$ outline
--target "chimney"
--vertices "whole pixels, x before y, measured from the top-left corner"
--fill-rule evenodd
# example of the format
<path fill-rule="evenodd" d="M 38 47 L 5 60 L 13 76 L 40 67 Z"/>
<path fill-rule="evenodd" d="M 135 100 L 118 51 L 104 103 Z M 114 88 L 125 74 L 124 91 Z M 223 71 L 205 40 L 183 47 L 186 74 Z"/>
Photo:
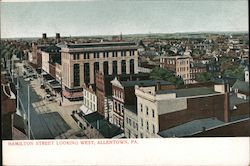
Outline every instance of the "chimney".
<path fill-rule="evenodd" d="M 156 91 L 162 90 L 161 89 L 161 84 L 162 83 L 158 82 L 156 84 Z"/>
<path fill-rule="evenodd" d="M 60 33 L 56 33 L 56 39 L 60 39 Z"/>
<path fill-rule="evenodd" d="M 224 114 L 223 112 L 224 117 L 222 118 L 224 118 L 224 122 L 228 122 L 229 120 L 229 94 L 227 91 L 224 95 Z"/>
<path fill-rule="evenodd" d="M 47 39 L 47 34 L 45 33 L 42 34 L 42 39 Z"/>
<path fill-rule="evenodd" d="M 97 120 L 97 130 L 99 130 L 100 129 L 99 120 Z"/>

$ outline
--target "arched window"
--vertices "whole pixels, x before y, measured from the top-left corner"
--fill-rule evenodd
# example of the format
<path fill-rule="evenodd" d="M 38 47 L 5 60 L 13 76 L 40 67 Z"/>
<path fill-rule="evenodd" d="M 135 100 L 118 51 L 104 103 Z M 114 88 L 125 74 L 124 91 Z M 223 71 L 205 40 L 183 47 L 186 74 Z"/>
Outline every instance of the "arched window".
<path fill-rule="evenodd" d="M 108 71 L 109 67 L 108 65 L 108 61 L 105 61 L 103 64 L 103 69 L 104 75 L 108 75 Z"/>
<path fill-rule="evenodd" d="M 126 60 L 122 60 L 121 63 L 121 70 L 122 74 L 126 74 Z"/>
<path fill-rule="evenodd" d="M 130 62 L 130 74 L 134 74 L 134 59 L 131 59 Z"/>
<path fill-rule="evenodd" d="M 74 70 L 73 68 L 74 72 L 74 81 L 73 85 L 76 86 L 80 86 L 80 75 L 79 71 L 80 73 L 79 64 L 74 64 Z"/>
<path fill-rule="evenodd" d="M 89 84 L 90 80 L 90 72 L 89 63 L 84 63 L 84 82 L 86 85 Z"/>
<path fill-rule="evenodd" d="M 113 61 L 112 65 L 113 71 L 113 75 L 117 75 L 117 61 Z"/>

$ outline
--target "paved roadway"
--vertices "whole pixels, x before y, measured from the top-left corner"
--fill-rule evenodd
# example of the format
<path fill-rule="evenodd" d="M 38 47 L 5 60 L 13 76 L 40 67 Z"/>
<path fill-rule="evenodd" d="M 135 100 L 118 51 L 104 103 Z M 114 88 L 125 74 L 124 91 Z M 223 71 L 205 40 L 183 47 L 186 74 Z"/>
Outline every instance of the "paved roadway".
<path fill-rule="evenodd" d="M 48 104 L 48 101 L 44 101 L 42 97 L 37 94 L 32 87 L 31 85 L 30 88 L 30 100 L 32 104 L 30 106 L 31 128 L 31 132 L 33 139 L 52 139 L 60 135 L 70 129 L 70 127 L 64 120 L 59 113 L 54 110 L 50 110 L 46 105 Z M 20 88 L 19 95 L 23 105 L 24 109 L 23 108 L 22 110 L 20 106 L 21 111 L 25 111 L 27 114 L 28 106 L 28 84 L 30 84 L 30 81 L 24 81 L 24 79 L 23 78 L 19 78 L 19 82 Z"/>

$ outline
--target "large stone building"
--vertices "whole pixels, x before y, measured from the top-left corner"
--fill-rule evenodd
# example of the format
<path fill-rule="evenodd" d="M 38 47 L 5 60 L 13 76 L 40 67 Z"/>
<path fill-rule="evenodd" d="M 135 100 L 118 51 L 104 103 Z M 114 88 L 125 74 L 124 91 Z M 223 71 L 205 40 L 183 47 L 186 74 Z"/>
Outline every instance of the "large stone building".
<path fill-rule="evenodd" d="M 175 72 L 176 76 L 180 76 L 183 80 L 185 84 L 187 84 L 191 83 L 190 72 L 190 60 L 193 58 L 189 55 L 184 55 L 182 56 L 162 56 L 160 59 L 160 67 L 164 68 L 165 69 L 171 70 L 171 71 Z"/>
<path fill-rule="evenodd" d="M 131 74 L 138 73 L 138 56 L 137 47 L 136 43 L 126 42 L 102 42 L 98 43 L 94 43 L 74 44 L 68 44 L 61 47 L 62 76 L 62 82 L 64 87 L 64 91 L 73 95 L 72 93 L 76 93 L 82 91 L 83 85 L 95 84 L 96 78 L 96 72 L 99 71 L 106 75 L 112 75 Z"/>

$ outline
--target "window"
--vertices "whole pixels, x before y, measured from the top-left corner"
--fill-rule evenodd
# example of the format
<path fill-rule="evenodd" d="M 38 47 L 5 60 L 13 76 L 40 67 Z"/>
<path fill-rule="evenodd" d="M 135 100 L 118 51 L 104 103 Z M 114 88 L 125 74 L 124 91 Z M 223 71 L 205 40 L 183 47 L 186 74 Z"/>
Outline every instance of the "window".
<path fill-rule="evenodd" d="M 134 55 L 134 50 L 131 50 L 129 53 L 130 56 Z"/>
<path fill-rule="evenodd" d="M 128 117 L 126 117 L 126 122 L 128 125 L 129 122 Z"/>
<path fill-rule="evenodd" d="M 141 103 L 140 106 L 141 112 L 143 112 L 143 105 Z"/>
<path fill-rule="evenodd" d="M 80 73 L 79 64 L 74 64 L 74 84 L 73 82 L 74 86 L 80 86 Z"/>
<path fill-rule="evenodd" d="M 155 115 L 155 112 L 152 108 L 152 116 L 154 119 Z"/>
<path fill-rule="evenodd" d="M 118 53 L 117 55 L 117 51 L 113 51 L 112 53 L 112 57 L 117 57 Z"/>
<path fill-rule="evenodd" d="M 140 133 L 140 137 L 143 138 L 143 133 Z"/>
<path fill-rule="evenodd" d="M 134 74 L 134 60 L 132 58 L 130 61 L 130 74 Z"/>
<path fill-rule="evenodd" d="M 84 52 L 84 59 L 89 59 L 89 53 L 88 52 Z"/>
<path fill-rule="evenodd" d="M 118 111 L 120 114 L 121 108 L 121 104 L 118 103 Z"/>
<path fill-rule="evenodd" d="M 129 119 L 129 124 L 131 127 L 131 119 Z"/>
<path fill-rule="evenodd" d="M 147 130 L 149 130 L 149 124 L 147 120 L 146 126 L 147 124 L 146 128 L 147 126 Z"/>
<path fill-rule="evenodd" d="M 94 58 L 99 58 L 99 52 L 94 52 Z"/>
<path fill-rule="evenodd" d="M 126 56 L 126 51 L 121 51 L 121 56 Z"/>
<path fill-rule="evenodd" d="M 146 106 L 146 113 L 148 116 L 148 106 Z"/>
<path fill-rule="evenodd" d="M 138 130 L 138 124 L 136 122 L 136 130 Z"/>
<path fill-rule="evenodd" d="M 143 127 L 143 119 L 141 117 L 141 127 Z"/>
<path fill-rule="evenodd" d="M 153 134 L 155 134 L 155 126 L 153 125 L 152 124 Z"/>
<path fill-rule="evenodd" d="M 123 60 L 121 62 L 121 70 L 122 74 L 126 74 L 126 62 L 127 61 Z"/>
<path fill-rule="evenodd" d="M 112 63 L 114 64 L 112 64 L 113 68 L 113 74 L 116 75 L 117 75 L 117 61 L 113 61 Z"/>
<path fill-rule="evenodd" d="M 84 80 L 85 84 L 88 84 L 90 81 L 90 68 L 89 63 L 84 63 Z"/>
<path fill-rule="evenodd" d="M 106 60 L 103 64 L 103 67 L 104 75 L 108 75 L 109 65 L 108 67 L 108 62 Z"/>
<path fill-rule="evenodd" d="M 79 60 L 80 58 L 80 57 L 79 53 L 75 53 L 74 55 L 73 53 L 73 59 L 75 60 Z"/>
<path fill-rule="evenodd" d="M 108 58 L 108 53 L 110 52 L 103 52 L 103 58 Z"/>

